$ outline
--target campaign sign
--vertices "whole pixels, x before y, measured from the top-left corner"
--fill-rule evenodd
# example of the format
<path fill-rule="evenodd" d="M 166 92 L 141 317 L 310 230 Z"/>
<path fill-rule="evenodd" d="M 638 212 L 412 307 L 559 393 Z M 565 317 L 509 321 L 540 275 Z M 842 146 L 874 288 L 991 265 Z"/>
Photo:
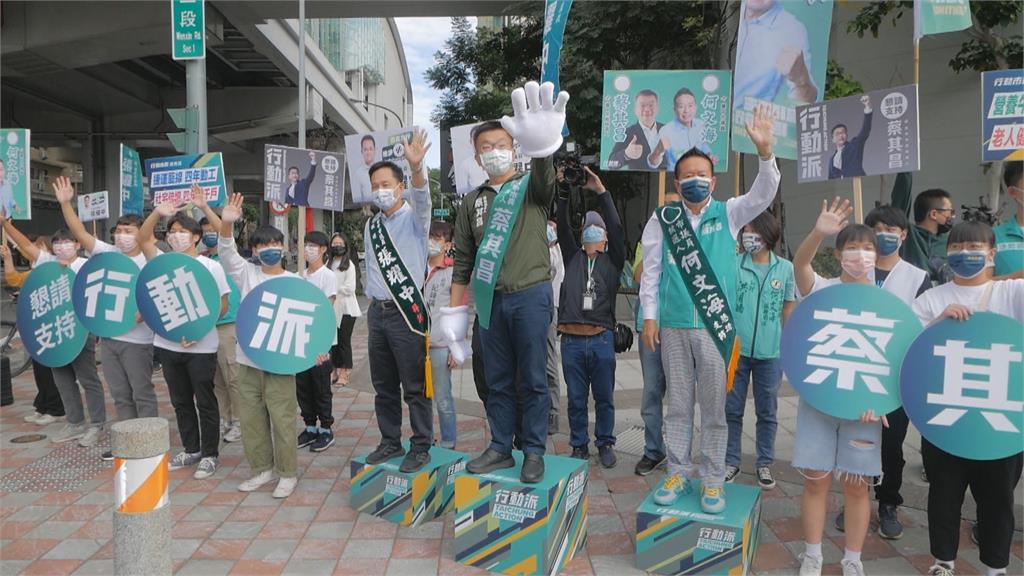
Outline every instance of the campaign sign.
<path fill-rule="evenodd" d="M 88 334 L 76 316 L 72 300 L 72 288 L 76 276 L 71 269 L 54 262 L 46 262 L 33 269 L 23 285 L 17 304 L 17 328 L 27 351 L 34 360 L 47 367 L 59 367 L 69 365 L 84 348 Z"/>
<path fill-rule="evenodd" d="M 416 127 L 408 127 L 368 133 L 345 135 L 346 158 L 353 203 L 369 203 L 372 199 L 369 175 L 369 168 L 378 161 L 390 161 L 399 166 L 404 172 L 405 187 L 409 188 L 412 174 L 408 163 L 405 159 L 405 143 L 413 138 Z"/>
<path fill-rule="evenodd" d="M 130 331 L 136 326 L 135 317 L 138 310 L 136 302 L 135 283 L 140 270 L 131 259 L 119 252 L 103 252 L 94 255 L 81 267 L 75 278 L 72 291 L 74 308 L 79 320 L 88 332 L 104 338 L 120 336 Z"/>
<path fill-rule="evenodd" d="M 914 340 L 906 354 L 901 372 L 900 389 L 905 411 L 914 425 L 928 441 L 950 454 L 974 460 L 994 460 L 1021 453 L 1024 424 L 1024 325 L 1009 317 L 987 312 L 976 312 L 966 321 L 944 319 L 928 327 Z"/>
<path fill-rule="evenodd" d="M 857 284 L 838 284 L 813 293 L 798 305 L 783 329 L 781 355 L 783 369 L 790 383 L 804 400 L 819 411 L 837 418 L 858 419 L 867 410 L 873 410 L 877 416 L 887 414 L 900 406 L 899 387 L 900 366 L 906 349 L 921 330 L 920 322 L 907 304 L 894 295 L 874 286 Z"/>
<path fill-rule="evenodd" d="M 182 204 L 191 202 L 192 198 L 191 185 L 196 182 L 203 190 L 210 207 L 220 206 L 224 203 L 226 195 L 226 185 L 221 152 L 212 153 L 166 157 L 150 159 L 145 162 L 146 172 L 149 177 L 149 187 L 152 201 L 154 205 L 166 203 Z"/>
<path fill-rule="evenodd" d="M 314 367 L 318 355 L 328 352 L 335 336 L 336 327 L 333 307 L 322 291 L 309 282 L 296 277 L 280 277 L 261 283 L 244 298 L 239 306 L 236 324 L 237 341 L 242 350 L 260 369 L 277 374 L 294 374 Z"/>
<path fill-rule="evenodd" d="M 982 161 L 987 162 L 1014 160 L 1024 160 L 1024 69 L 990 71 L 982 73 L 982 124 L 983 128 Z"/>
<path fill-rule="evenodd" d="M 31 220 L 31 214 L 30 141 L 31 133 L 29 129 L 0 129 L 0 185 L 0 209 L 12 220 Z"/>
<path fill-rule="evenodd" d="M 143 173 L 140 158 L 138 152 L 130 147 L 120 144 L 120 164 L 121 168 L 120 175 L 120 215 L 135 214 L 142 216 L 144 211 L 143 182 Z"/>
<path fill-rule="evenodd" d="M 264 197 L 265 201 L 336 211 L 343 211 L 345 162 L 343 153 L 303 149 L 267 144 L 264 155 Z"/>
<path fill-rule="evenodd" d="M 78 216 L 82 222 L 86 222 L 105 219 L 109 217 L 108 191 L 100 191 L 87 194 L 81 194 L 77 196 L 78 212 Z"/>
<path fill-rule="evenodd" d="M 165 253 L 149 261 L 139 273 L 135 288 L 136 303 L 143 319 L 156 334 L 173 342 L 196 342 L 203 338 L 210 330 L 214 329 L 220 313 L 220 296 L 215 280 L 210 272 L 194 258 L 180 253 Z"/>

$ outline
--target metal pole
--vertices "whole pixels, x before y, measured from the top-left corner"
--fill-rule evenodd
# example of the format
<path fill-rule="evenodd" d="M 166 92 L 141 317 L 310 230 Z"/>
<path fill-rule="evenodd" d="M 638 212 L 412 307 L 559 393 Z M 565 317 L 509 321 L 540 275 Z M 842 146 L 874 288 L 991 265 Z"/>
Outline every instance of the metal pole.
<path fill-rule="evenodd" d="M 207 100 L 206 85 L 206 66 L 205 59 L 186 60 L 186 77 L 187 105 L 193 112 L 194 116 L 195 138 L 186 138 L 186 154 L 200 154 L 208 152 Z"/>
<path fill-rule="evenodd" d="M 306 35 L 305 28 L 305 0 L 299 0 L 299 19 L 298 42 L 299 49 L 298 64 L 298 87 L 299 91 L 298 114 L 298 148 L 306 149 L 306 86 L 305 63 L 306 58 L 305 39 Z M 306 226 L 306 206 L 298 206 L 298 225 L 297 236 L 298 242 L 297 251 L 298 269 L 301 273 L 305 269 L 304 248 L 304 237 Z"/>

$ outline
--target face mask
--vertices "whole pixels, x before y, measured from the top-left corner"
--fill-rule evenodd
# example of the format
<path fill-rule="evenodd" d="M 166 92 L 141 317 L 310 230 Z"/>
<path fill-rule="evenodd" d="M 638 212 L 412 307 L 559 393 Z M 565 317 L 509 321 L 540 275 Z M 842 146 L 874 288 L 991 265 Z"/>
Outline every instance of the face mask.
<path fill-rule="evenodd" d="M 53 244 L 54 254 L 60 261 L 67 262 L 75 259 L 77 252 L 74 243 L 67 242 L 57 244 Z"/>
<path fill-rule="evenodd" d="M 332 246 L 331 251 L 332 255 L 337 257 L 344 256 L 347 252 L 347 246 Z"/>
<path fill-rule="evenodd" d="M 983 250 L 973 251 L 964 250 L 948 253 L 948 264 L 956 276 L 967 279 L 973 278 L 979 275 L 987 265 L 988 252 Z"/>
<path fill-rule="evenodd" d="M 695 176 L 683 179 L 680 183 L 681 194 L 685 200 L 691 203 L 699 203 L 704 201 L 711 193 L 711 179 L 698 176 Z"/>
<path fill-rule="evenodd" d="M 592 225 L 586 228 L 585 228 L 582 234 L 582 241 L 586 243 L 604 242 L 605 238 L 605 231 L 600 226 Z"/>
<path fill-rule="evenodd" d="M 741 237 L 744 250 L 751 254 L 755 254 L 764 249 L 764 243 L 762 239 L 758 234 L 750 233 L 743 233 Z"/>
<path fill-rule="evenodd" d="M 134 234 L 115 234 L 114 238 L 115 240 L 115 246 L 122 252 L 126 253 L 135 249 L 137 245 L 137 240 Z"/>
<path fill-rule="evenodd" d="M 380 210 L 385 211 L 389 210 L 396 204 L 395 190 L 393 189 L 382 188 L 373 192 L 373 202 Z"/>
<path fill-rule="evenodd" d="M 937 229 L 939 234 L 945 234 L 949 232 L 955 224 L 955 216 L 951 215 L 943 224 L 938 224 Z"/>
<path fill-rule="evenodd" d="M 888 256 L 897 251 L 900 245 L 900 238 L 899 234 L 887 232 L 879 232 L 875 234 L 878 247 L 878 252 L 883 256 Z"/>
<path fill-rule="evenodd" d="M 167 234 L 167 242 L 175 252 L 183 252 L 188 250 L 194 246 L 192 239 L 192 234 L 189 232 L 174 232 Z"/>
<path fill-rule="evenodd" d="M 842 252 L 841 265 L 843 270 L 850 276 L 857 279 L 864 278 L 874 267 L 876 259 L 876 252 L 868 250 L 845 250 Z"/>
<path fill-rule="evenodd" d="M 266 266 L 275 266 L 282 260 L 282 248 L 275 247 L 273 248 L 266 248 L 259 250 L 257 255 L 260 262 Z"/>
<path fill-rule="evenodd" d="M 428 247 L 428 254 L 431 258 L 441 254 L 442 250 L 442 245 L 439 243 L 430 240 Z"/>
<path fill-rule="evenodd" d="M 546 231 L 547 241 L 549 245 L 554 244 L 557 240 L 557 233 L 553 227 L 548 226 Z"/>
<path fill-rule="evenodd" d="M 217 246 L 218 242 L 218 234 L 214 232 L 203 233 L 202 240 L 203 244 L 208 248 L 212 248 Z"/>
<path fill-rule="evenodd" d="M 319 246 L 308 246 L 304 248 L 304 253 L 305 259 L 308 264 L 321 259 L 321 256 L 319 250 Z"/>
<path fill-rule="evenodd" d="M 491 177 L 498 177 L 506 174 L 511 170 L 513 163 L 513 151 L 509 150 L 500 150 L 496 149 L 480 154 L 480 161 L 485 172 Z"/>

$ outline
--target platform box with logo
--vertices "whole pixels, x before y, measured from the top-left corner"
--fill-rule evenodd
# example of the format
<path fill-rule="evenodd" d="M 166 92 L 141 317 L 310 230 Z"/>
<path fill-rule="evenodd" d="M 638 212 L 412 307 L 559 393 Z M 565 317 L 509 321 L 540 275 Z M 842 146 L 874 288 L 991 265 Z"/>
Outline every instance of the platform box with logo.
<path fill-rule="evenodd" d="M 586 461 L 556 456 L 545 456 L 545 475 L 541 482 L 534 484 L 522 484 L 519 479 L 523 454 L 514 451 L 516 466 L 487 474 L 475 475 L 465 473 L 456 478 L 455 531 L 455 548 L 456 562 L 504 574 L 557 574 L 585 544 L 588 503 L 587 488 L 588 470 Z"/>
<path fill-rule="evenodd" d="M 722 514 L 706 514 L 701 511 L 697 486 L 688 494 L 682 495 L 672 506 L 659 506 L 653 502 L 653 492 L 642 502 L 637 512 L 637 530 L 635 538 L 637 568 L 657 574 L 707 574 L 737 576 L 748 574 L 755 555 L 758 542 L 761 496 L 759 488 L 737 484 L 728 484 L 725 489 L 727 507 Z"/>
<path fill-rule="evenodd" d="M 417 472 L 407 474 L 398 471 L 403 457 L 398 457 L 377 465 L 365 464 L 365 456 L 354 457 L 351 463 L 350 505 L 355 510 L 385 519 L 403 526 L 416 526 L 439 517 L 451 510 L 454 501 L 456 476 L 464 469 L 467 458 L 467 454 L 434 446 L 430 450 L 430 461 Z"/>

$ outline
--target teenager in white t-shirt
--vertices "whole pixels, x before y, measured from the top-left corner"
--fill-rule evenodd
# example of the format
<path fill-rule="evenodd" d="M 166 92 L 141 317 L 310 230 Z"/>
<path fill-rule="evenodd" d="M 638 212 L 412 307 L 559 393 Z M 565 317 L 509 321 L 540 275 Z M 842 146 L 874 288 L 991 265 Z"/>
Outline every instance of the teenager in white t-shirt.
<path fill-rule="evenodd" d="M 1006 574 L 1015 524 L 1013 509 L 1016 487 L 1024 466 L 1024 453 L 994 460 L 975 460 L 954 456 L 923 439 L 922 454 L 930 482 L 927 506 L 930 550 L 935 562 L 928 573 L 937 576 L 952 576 L 958 551 L 961 520 L 960 512 L 966 489 L 969 485 L 977 505 L 977 530 L 980 559 L 990 576 Z M 957 224 L 950 231 L 947 242 L 947 261 L 954 274 L 953 281 L 930 289 L 916 299 L 912 308 L 925 327 L 944 318 L 967 320 L 975 311 L 986 311 L 1004 315 L 1024 323 L 1024 279 L 992 281 L 995 253 L 995 236 L 990 226 L 980 222 L 969 221 Z"/>
<path fill-rule="evenodd" d="M 296 375 L 296 384 L 297 398 L 305 428 L 297 438 L 298 449 L 309 445 L 312 452 L 324 451 L 335 442 L 331 428 L 334 421 L 332 413 L 331 365 L 329 352 L 318 356 L 316 365 Z M 334 272 L 324 264 L 330 242 L 326 234 L 319 230 L 305 234 L 304 255 L 307 267 L 300 276 L 322 291 L 333 306 L 338 292 L 337 280 Z"/>
<path fill-rule="evenodd" d="M 155 333 L 154 346 L 158 352 L 175 413 L 183 450 L 169 460 L 169 469 L 173 470 L 197 464 L 194 479 L 204 479 L 213 476 L 218 464 L 220 436 L 220 415 L 214 388 L 214 376 L 217 366 L 218 331 L 213 328 L 197 342 L 173 342 Z M 197 247 L 202 235 L 202 229 L 198 222 L 172 204 L 166 203 L 157 206 L 145 221 L 137 236 L 148 260 L 160 255 L 153 234 L 156 224 L 162 217 L 170 217 L 167 227 L 167 244 L 175 251 L 192 257 L 210 272 L 216 284 L 219 302 L 207 302 L 209 308 L 217 310 L 218 319 L 227 311 L 229 289 L 223 269 L 215 262 L 197 253 Z M 202 197 L 204 193 L 194 186 L 195 196 Z"/>
<path fill-rule="evenodd" d="M 96 338 L 87 334 L 85 345 L 79 355 L 69 365 L 52 368 L 53 377 L 65 410 L 67 424 L 51 438 L 54 443 L 62 443 L 78 439 L 80 446 L 87 447 L 95 445 L 105 424 L 106 417 L 104 392 L 97 370 L 95 358 Z M 53 254 L 41 250 L 23 234 L 0 211 L 0 224 L 21 252 L 31 263 L 33 268 L 47 262 L 57 262 L 63 267 L 69 268 L 76 274 L 87 260 L 79 256 L 80 244 L 67 229 L 58 230 L 52 237 Z M 89 423 L 86 423 L 80 387 L 85 391 L 85 400 L 89 413 Z"/>

